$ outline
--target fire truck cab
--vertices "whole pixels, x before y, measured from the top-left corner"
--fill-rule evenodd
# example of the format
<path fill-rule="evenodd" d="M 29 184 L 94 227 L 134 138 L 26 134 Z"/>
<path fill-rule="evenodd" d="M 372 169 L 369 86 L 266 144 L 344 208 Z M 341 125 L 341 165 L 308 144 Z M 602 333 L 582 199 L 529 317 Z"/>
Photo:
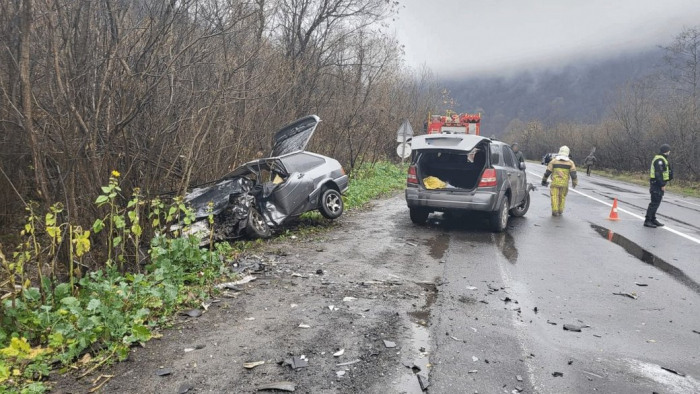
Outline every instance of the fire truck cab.
<path fill-rule="evenodd" d="M 437 134 L 441 133 L 450 134 L 465 134 L 480 135 L 480 124 L 481 118 L 480 114 L 467 114 L 469 113 L 458 114 L 451 111 L 447 111 L 446 115 L 429 115 L 427 126 L 426 134 Z"/>

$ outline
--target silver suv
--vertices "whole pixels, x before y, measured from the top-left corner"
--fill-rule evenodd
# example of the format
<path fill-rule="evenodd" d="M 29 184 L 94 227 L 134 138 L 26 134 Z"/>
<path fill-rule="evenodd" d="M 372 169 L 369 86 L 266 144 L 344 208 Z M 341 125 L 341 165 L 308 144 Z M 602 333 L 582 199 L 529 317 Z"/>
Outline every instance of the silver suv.
<path fill-rule="evenodd" d="M 489 216 L 492 230 L 498 232 L 505 230 L 509 214 L 520 217 L 525 215 L 531 205 L 529 192 L 535 188 L 527 182 L 524 163 L 519 165 L 512 150 L 508 144 L 479 136 L 464 134 L 434 134 L 414 137 L 411 143 L 413 152 L 407 180 L 406 199 L 412 221 L 417 224 L 425 224 L 431 212 L 474 211 L 486 212 Z"/>

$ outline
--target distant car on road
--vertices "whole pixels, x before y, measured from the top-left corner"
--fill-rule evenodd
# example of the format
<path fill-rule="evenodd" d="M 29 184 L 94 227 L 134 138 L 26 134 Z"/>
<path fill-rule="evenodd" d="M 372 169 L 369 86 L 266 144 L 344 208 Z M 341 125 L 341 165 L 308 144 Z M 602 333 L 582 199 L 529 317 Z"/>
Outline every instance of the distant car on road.
<path fill-rule="evenodd" d="M 492 230 L 499 232 L 506 229 L 509 214 L 513 216 L 524 216 L 529 209 L 530 201 L 529 192 L 535 188 L 527 183 L 524 163 L 518 163 L 512 150 L 508 144 L 481 136 L 457 134 L 435 134 L 414 137 L 412 143 L 413 157 L 409 170 L 405 195 L 411 219 L 416 224 L 425 223 L 432 212 L 480 211 L 488 214 Z"/>
<path fill-rule="evenodd" d="M 541 164 L 544 165 L 548 165 L 551 160 L 558 154 L 556 153 L 547 153 L 542 157 Z"/>

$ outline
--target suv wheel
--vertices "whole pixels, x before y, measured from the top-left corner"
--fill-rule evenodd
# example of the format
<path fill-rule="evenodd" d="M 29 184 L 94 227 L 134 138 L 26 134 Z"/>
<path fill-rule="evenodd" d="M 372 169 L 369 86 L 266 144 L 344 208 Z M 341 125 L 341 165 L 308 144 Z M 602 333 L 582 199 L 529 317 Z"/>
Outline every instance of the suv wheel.
<path fill-rule="evenodd" d="M 428 210 L 421 208 L 409 208 L 410 212 L 410 218 L 413 223 L 418 224 L 424 224 L 427 220 L 430 213 Z"/>
<path fill-rule="evenodd" d="M 515 217 L 522 217 L 526 214 L 529 209 L 530 201 L 530 197 L 529 193 L 528 193 L 524 201 L 518 206 L 510 210 L 510 214 Z"/>
<path fill-rule="evenodd" d="M 491 219 L 491 227 L 494 232 L 502 232 L 506 229 L 507 225 L 508 217 L 508 211 L 509 199 L 506 195 L 500 205 L 498 210 L 492 214 Z"/>
<path fill-rule="evenodd" d="M 326 189 L 322 194 L 321 199 L 321 203 L 319 207 L 319 210 L 322 216 L 328 219 L 336 219 L 342 215 L 344 208 L 344 204 L 341 196 L 339 192 L 333 189 Z"/>

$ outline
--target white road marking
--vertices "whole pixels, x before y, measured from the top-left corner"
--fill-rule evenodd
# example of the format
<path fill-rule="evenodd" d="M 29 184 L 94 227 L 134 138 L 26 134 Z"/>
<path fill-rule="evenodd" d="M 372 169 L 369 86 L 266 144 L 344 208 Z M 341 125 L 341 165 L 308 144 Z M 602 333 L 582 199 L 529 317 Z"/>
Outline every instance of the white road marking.
<path fill-rule="evenodd" d="M 661 228 L 698 244 L 700 244 L 700 239 L 695 238 L 680 231 L 674 229 L 667 226 L 661 227 Z M 573 192 L 605 205 L 611 207 L 612 207 L 612 204 L 589 195 L 572 188 L 570 188 L 569 191 Z M 618 207 L 618 211 L 622 212 L 641 220 L 645 220 L 645 217 L 642 216 L 635 213 L 622 208 Z M 537 174 L 530 171 L 526 171 L 529 173 L 542 179 L 543 174 Z"/>

